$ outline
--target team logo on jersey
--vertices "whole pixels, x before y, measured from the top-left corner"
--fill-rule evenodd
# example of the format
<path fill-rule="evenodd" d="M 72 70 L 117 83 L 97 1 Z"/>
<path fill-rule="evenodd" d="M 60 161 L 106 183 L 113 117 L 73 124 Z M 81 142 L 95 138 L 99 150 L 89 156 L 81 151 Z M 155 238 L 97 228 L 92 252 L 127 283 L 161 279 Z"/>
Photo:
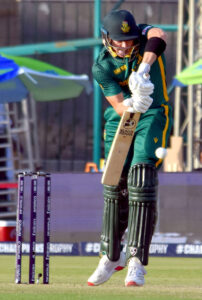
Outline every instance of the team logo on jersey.
<path fill-rule="evenodd" d="M 158 141 L 158 138 L 156 136 L 154 139 L 155 145 Z"/>
<path fill-rule="evenodd" d="M 122 24 L 121 30 L 125 33 L 128 33 L 130 30 L 130 26 L 129 26 L 127 21 L 123 21 Z"/>

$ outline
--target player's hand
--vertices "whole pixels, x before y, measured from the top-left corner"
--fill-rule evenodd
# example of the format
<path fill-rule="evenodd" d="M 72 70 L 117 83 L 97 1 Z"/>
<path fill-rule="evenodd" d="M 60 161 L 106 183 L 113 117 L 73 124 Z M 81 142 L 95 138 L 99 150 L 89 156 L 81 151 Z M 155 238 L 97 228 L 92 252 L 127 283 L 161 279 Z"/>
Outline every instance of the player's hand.
<path fill-rule="evenodd" d="M 138 91 L 141 96 L 148 96 L 152 94 L 154 89 L 154 86 L 150 80 L 149 71 L 150 73 L 150 65 L 147 63 L 142 62 L 139 66 L 137 72 L 132 72 L 129 78 L 129 88 L 132 93 L 135 91 Z"/>
<path fill-rule="evenodd" d="M 149 96 L 141 96 L 138 94 L 133 94 L 132 98 L 133 102 L 133 107 L 135 112 L 145 113 L 149 108 L 153 102 L 153 99 Z"/>
<path fill-rule="evenodd" d="M 139 66 L 137 72 L 137 73 L 141 75 L 145 74 L 149 74 L 150 70 L 150 65 L 147 63 L 142 62 Z"/>
<path fill-rule="evenodd" d="M 123 101 L 123 105 L 128 107 L 127 111 L 134 113 L 138 112 L 143 113 L 144 113 L 148 110 L 151 105 L 153 101 L 153 99 L 149 96 L 141 96 L 137 94 L 135 94 L 130 98 L 128 98 Z"/>
<path fill-rule="evenodd" d="M 132 98 L 128 98 L 123 101 L 123 105 L 127 107 L 128 107 L 127 110 L 128 112 L 135 113 L 136 112 L 133 106 L 133 98 L 131 97 Z"/>
<path fill-rule="evenodd" d="M 148 96 L 152 94 L 154 89 L 154 85 L 153 84 L 150 80 L 149 77 L 147 79 L 145 73 L 144 74 L 136 72 L 132 72 L 129 78 L 129 88 L 132 94 L 135 92 L 137 92 L 142 96 Z"/>

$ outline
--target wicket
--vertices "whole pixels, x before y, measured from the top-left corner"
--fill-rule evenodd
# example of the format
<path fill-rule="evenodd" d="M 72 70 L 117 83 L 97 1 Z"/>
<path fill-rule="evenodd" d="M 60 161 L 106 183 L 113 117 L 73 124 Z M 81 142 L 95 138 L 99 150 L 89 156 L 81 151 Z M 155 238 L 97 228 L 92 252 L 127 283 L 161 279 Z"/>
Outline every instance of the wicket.
<path fill-rule="evenodd" d="M 30 206 L 30 235 L 29 242 L 30 246 L 29 259 L 29 284 L 35 284 L 35 268 L 36 246 L 37 224 L 37 195 L 38 177 L 43 175 L 44 179 L 44 229 L 43 244 L 44 248 L 43 253 L 43 284 L 49 284 L 49 270 L 50 248 L 50 217 L 51 195 L 51 178 L 50 174 L 41 172 L 33 173 L 27 173 L 23 172 L 18 174 L 18 187 L 17 210 L 16 235 L 16 264 L 15 283 L 20 284 L 21 282 L 22 255 L 23 229 L 23 217 L 24 197 L 25 187 L 24 189 L 25 176 L 31 176 L 31 183 Z M 40 281 L 38 277 L 37 282 Z"/>

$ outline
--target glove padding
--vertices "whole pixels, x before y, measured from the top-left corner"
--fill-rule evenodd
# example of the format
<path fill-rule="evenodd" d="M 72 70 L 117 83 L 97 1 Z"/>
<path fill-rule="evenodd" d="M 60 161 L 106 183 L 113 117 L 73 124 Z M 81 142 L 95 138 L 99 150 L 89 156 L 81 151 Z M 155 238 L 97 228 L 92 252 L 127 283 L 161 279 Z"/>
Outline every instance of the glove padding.
<path fill-rule="evenodd" d="M 134 93 L 134 91 L 139 91 L 139 94 L 142 96 L 148 96 L 152 94 L 154 89 L 154 85 L 151 83 L 149 74 L 150 70 L 150 65 L 147 63 L 142 62 L 139 66 L 137 72 L 132 72 L 129 78 L 129 88 L 132 93 Z"/>
<path fill-rule="evenodd" d="M 147 73 L 142 74 L 141 72 L 140 74 L 137 72 L 132 72 L 129 78 L 129 88 L 132 93 L 132 94 L 136 91 L 138 91 L 139 95 L 144 96 L 148 96 L 152 94 L 154 89 L 154 85 L 153 84 L 150 80 L 149 77 L 147 79 L 144 74 L 146 74 Z"/>
<path fill-rule="evenodd" d="M 123 101 L 123 105 L 127 107 L 128 107 L 127 111 L 133 113 L 135 113 L 136 112 L 133 107 L 133 98 L 131 97 L 132 98 L 128 98 Z"/>
<path fill-rule="evenodd" d="M 124 100 L 123 103 L 125 106 L 129 106 L 128 107 L 127 111 L 135 113 L 137 112 L 144 113 L 148 110 L 151 105 L 153 101 L 153 99 L 149 96 L 142 96 L 137 93 L 136 93 L 131 96 L 133 97 Z"/>
<path fill-rule="evenodd" d="M 139 66 L 137 72 L 139 74 L 143 74 L 141 75 L 145 74 L 148 74 L 150 71 L 150 65 L 148 63 L 142 62 Z"/>
<path fill-rule="evenodd" d="M 141 96 L 137 94 L 138 95 L 134 95 L 132 96 L 133 102 L 133 107 L 136 112 L 144 113 L 148 110 L 151 105 L 153 101 L 153 99 L 149 96 Z"/>

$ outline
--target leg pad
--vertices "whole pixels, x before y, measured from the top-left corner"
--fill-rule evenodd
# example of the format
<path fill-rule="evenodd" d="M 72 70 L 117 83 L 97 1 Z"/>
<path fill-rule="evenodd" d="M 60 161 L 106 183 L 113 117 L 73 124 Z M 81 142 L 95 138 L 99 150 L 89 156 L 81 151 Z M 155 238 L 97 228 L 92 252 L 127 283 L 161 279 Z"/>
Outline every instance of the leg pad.
<path fill-rule="evenodd" d="M 149 248 L 154 230 L 157 218 L 157 211 L 156 207 L 157 201 L 157 191 L 158 181 L 157 172 L 155 166 L 148 164 L 135 164 L 130 170 L 128 179 L 129 201 L 129 209 L 128 232 L 127 258 L 134 256 L 138 257 L 142 263 L 147 266 L 148 262 Z"/>
<path fill-rule="evenodd" d="M 127 183 L 127 179 L 123 180 L 122 178 L 118 186 L 110 186 L 104 185 L 104 204 L 103 225 L 101 237 L 101 254 L 106 253 L 109 259 L 113 261 L 118 260 L 120 256 L 121 246 L 121 240 L 126 228 L 128 224 L 128 204 Z"/>

